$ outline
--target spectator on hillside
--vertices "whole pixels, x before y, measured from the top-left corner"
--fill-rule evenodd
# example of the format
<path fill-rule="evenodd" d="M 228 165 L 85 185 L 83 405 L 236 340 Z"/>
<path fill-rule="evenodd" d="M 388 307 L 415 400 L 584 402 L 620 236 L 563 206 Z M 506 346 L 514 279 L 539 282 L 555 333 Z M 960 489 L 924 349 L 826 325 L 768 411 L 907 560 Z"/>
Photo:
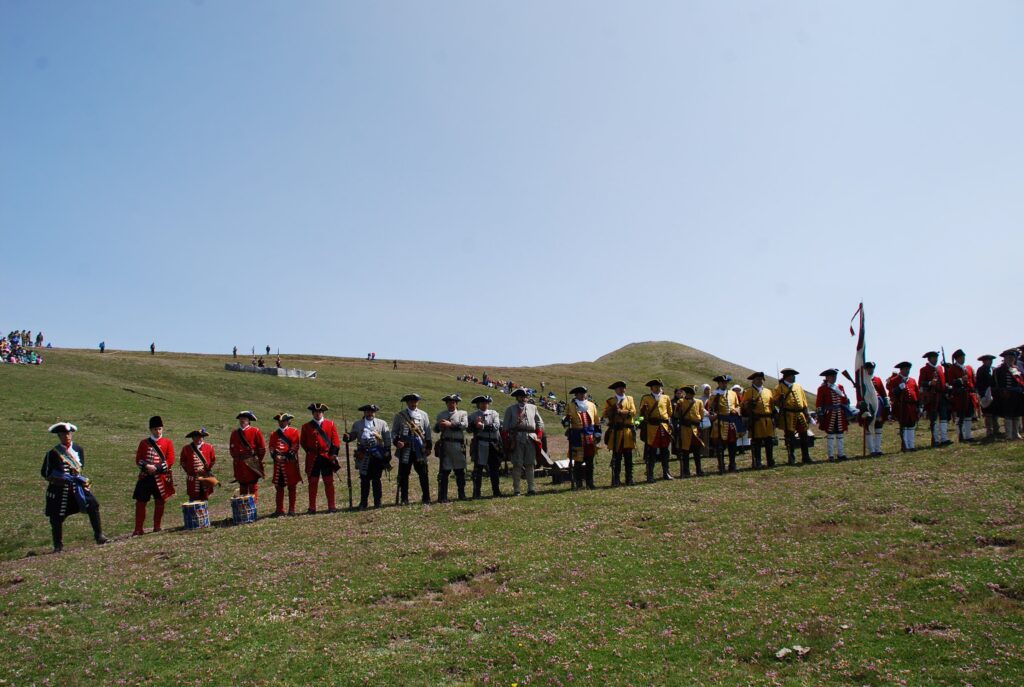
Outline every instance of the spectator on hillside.
<path fill-rule="evenodd" d="M 105 352 L 105 341 L 101 341 L 98 346 L 101 354 Z"/>
<path fill-rule="evenodd" d="M 266 355 L 269 356 L 271 349 L 272 348 L 268 345 L 267 344 L 265 348 L 266 350 Z"/>
<path fill-rule="evenodd" d="M 150 346 L 150 349 L 151 355 L 155 355 L 155 342 L 152 342 Z"/>
<path fill-rule="evenodd" d="M 238 352 L 237 346 L 234 346 L 232 351 L 233 359 L 237 359 L 237 350 Z"/>
<path fill-rule="evenodd" d="M 41 331 L 37 333 L 35 341 L 35 347 L 43 347 L 44 336 Z"/>

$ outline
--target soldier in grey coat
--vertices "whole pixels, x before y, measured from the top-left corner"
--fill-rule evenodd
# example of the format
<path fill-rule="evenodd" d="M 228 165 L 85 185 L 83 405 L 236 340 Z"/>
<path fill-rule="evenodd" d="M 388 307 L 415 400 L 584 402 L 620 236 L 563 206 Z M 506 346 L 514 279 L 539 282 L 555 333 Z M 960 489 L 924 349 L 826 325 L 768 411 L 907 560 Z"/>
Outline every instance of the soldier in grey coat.
<path fill-rule="evenodd" d="M 502 457 L 500 432 L 501 420 L 497 412 L 489 408 L 492 398 L 488 395 L 474 397 L 473 402 L 478 408 L 468 416 L 469 431 L 473 436 L 470 446 L 470 452 L 473 462 L 473 499 L 480 498 L 483 474 L 485 468 L 490 478 L 493 497 L 501 497 L 499 477 L 500 466 Z"/>
<path fill-rule="evenodd" d="M 384 420 L 374 417 L 379 408 L 376 404 L 367 404 L 358 409 L 364 413 L 364 417 L 353 423 L 351 430 L 341 438 L 347 443 L 356 441 L 355 453 L 356 465 L 360 480 L 360 510 L 367 510 L 368 500 L 372 486 L 374 508 L 380 508 L 382 499 L 382 485 L 381 478 L 384 471 L 390 467 L 392 440 L 390 428 Z"/>
<path fill-rule="evenodd" d="M 509 457 L 512 467 L 514 495 L 520 496 L 521 475 L 525 474 L 527 485 L 527 496 L 536 495 L 534 473 L 536 462 L 536 452 L 540 442 L 537 432 L 544 430 L 544 424 L 536 406 L 526 402 L 527 393 L 523 388 L 517 388 L 511 395 L 517 399 L 517 403 L 506 409 L 503 420 L 503 426 L 509 434 Z"/>
<path fill-rule="evenodd" d="M 415 469 L 419 478 L 423 503 L 430 503 L 430 494 L 427 470 L 427 460 L 433 447 L 430 419 L 427 413 L 417 407 L 422 397 L 413 392 L 401 398 L 407 407 L 395 416 L 392 426 L 392 438 L 399 462 L 398 487 L 402 505 L 408 504 L 409 480 L 411 471 Z"/>
<path fill-rule="evenodd" d="M 462 398 L 457 394 L 450 394 L 441 399 L 446 403 L 447 409 L 436 416 L 434 430 L 439 435 L 438 440 L 440 447 L 440 463 L 438 477 L 438 503 L 448 502 L 448 494 L 449 476 L 454 470 L 459 500 L 466 500 L 465 486 L 466 454 L 466 442 L 465 433 L 468 427 L 468 414 L 457 407 Z"/>

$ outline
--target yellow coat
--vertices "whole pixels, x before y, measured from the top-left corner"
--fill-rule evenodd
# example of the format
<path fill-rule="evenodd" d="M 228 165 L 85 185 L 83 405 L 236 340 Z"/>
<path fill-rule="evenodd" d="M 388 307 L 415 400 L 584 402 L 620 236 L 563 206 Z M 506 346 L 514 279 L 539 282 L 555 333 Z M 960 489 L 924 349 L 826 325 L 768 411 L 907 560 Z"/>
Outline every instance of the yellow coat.
<path fill-rule="evenodd" d="M 682 398 L 675 403 L 674 416 L 680 425 L 678 432 L 676 446 L 683 451 L 690 451 L 691 447 L 703 445 L 700 438 L 701 429 L 700 425 L 705 413 L 703 400 L 696 398 L 690 399 Z"/>
<path fill-rule="evenodd" d="M 606 443 L 609 449 L 614 452 L 631 451 L 636 447 L 636 434 L 633 422 L 637 415 L 636 405 L 633 397 L 627 395 L 620 406 L 615 396 L 606 400 L 603 412 L 601 417 L 609 419 L 609 426 L 605 436 Z"/>
<path fill-rule="evenodd" d="M 733 427 L 732 422 L 728 420 L 728 416 L 740 414 L 739 396 L 730 389 L 720 394 L 712 392 L 708 409 L 715 417 L 712 422 L 711 435 L 712 440 L 719 440 L 726 441 L 730 440 L 730 431 Z M 731 440 L 735 440 L 735 433 L 733 432 Z"/>
<path fill-rule="evenodd" d="M 780 410 L 779 426 L 785 432 L 804 432 L 808 427 L 807 415 L 809 411 L 807 398 L 800 384 L 794 383 L 791 388 L 781 381 L 773 392 L 773 400 L 775 407 Z"/>
<path fill-rule="evenodd" d="M 657 435 L 659 428 L 663 428 L 670 436 L 671 428 L 670 422 L 672 414 L 672 404 L 668 394 L 662 393 L 657 402 L 651 393 L 642 396 L 638 413 L 645 418 L 645 425 L 644 434 L 642 438 L 645 443 L 652 443 Z"/>
<path fill-rule="evenodd" d="M 751 439 L 763 439 L 775 437 L 775 425 L 773 417 L 774 402 L 773 393 L 762 386 L 760 392 L 752 386 L 745 390 L 741 401 L 743 414 L 748 417 L 748 428 Z"/>

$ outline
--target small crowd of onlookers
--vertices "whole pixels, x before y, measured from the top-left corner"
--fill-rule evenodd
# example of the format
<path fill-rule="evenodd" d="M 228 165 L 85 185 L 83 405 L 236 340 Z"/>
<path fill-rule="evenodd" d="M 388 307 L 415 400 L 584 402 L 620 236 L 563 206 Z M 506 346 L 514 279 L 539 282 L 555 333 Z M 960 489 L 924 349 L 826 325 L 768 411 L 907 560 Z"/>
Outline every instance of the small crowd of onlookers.
<path fill-rule="evenodd" d="M 485 371 L 481 377 L 468 374 L 455 376 L 457 380 L 460 381 L 479 384 L 498 391 L 505 394 L 510 394 L 515 390 L 521 388 L 528 393 L 528 397 L 533 398 L 538 395 L 536 389 L 522 385 L 510 380 L 492 379 Z M 545 383 L 541 381 L 541 388 L 544 389 Z"/>
<path fill-rule="evenodd" d="M 34 339 L 30 330 L 13 330 L 0 339 L 0 363 L 7 364 L 24 364 L 39 365 L 43 363 L 43 356 L 36 350 L 43 347 L 45 338 L 42 332 L 38 332 Z"/>

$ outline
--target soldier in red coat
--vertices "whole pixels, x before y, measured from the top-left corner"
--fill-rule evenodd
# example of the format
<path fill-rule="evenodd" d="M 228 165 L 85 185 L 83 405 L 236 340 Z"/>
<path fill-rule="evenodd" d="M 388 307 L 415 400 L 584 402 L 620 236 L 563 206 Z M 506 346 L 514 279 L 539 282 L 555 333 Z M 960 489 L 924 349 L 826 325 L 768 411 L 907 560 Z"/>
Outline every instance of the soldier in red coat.
<path fill-rule="evenodd" d="M 143 536 L 148 501 L 153 497 L 154 501 L 153 533 L 160 531 L 166 500 L 175 494 L 171 468 L 176 460 L 173 442 L 163 436 L 164 428 L 161 416 L 152 416 L 149 422 L 150 436 L 140 442 L 137 449 L 135 459 L 139 472 L 133 495 L 136 504 L 134 536 Z"/>
<path fill-rule="evenodd" d="M 929 351 L 923 356 L 927 361 L 919 373 L 918 384 L 920 395 L 920 401 L 929 419 L 932 435 L 932 445 L 939 447 L 949 446 L 952 442 L 948 438 L 948 423 L 950 416 L 950 411 L 947 393 L 948 389 L 943 367 L 938 365 L 939 352 Z"/>
<path fill-rule="evenodd" d="M 980 400 L 976 391 L 975 372 L 972 366 L 965 364 L 966 354 L 961 348 L 952 353 L 952 363 L 944 365 L 945 380 L 950 389 L 949 396 L 949 401 L 951 413 L 956 415 L 958 428 L 958 439 L 962 442 L 973 442 L 972 425 L 980 407 Z"/>
<path fill-rule="evenodd" d="M 858 421 L 865 431 L 865 439 L 868 451 L 873 456 L 879 456 L 883 455 L 882 443 L 884 423 L 890 418 L 890 401 L 884 384 L 880 377 L 873 376 L 877 365 L 873 362 L 865 362 L 862 371 L 863 375 L 869 379 L 877 397 L 877 406 L 873 412 L 863 412 L 869 410 L 859 388 L 857 390 L 857 397 L 858 405 L 862 413 Z"/>
<path fill-rule="evenodd" d="M 887 388 L 891 402 L 892 416 L 900 424 L 902 451 L 911 452 L 916 450 L 915 439 L 915 432 L 919 414 L 918 408 L 919 396 L 917 382 L 910 376 L 911 362 L 904 361 L 896 365 L 898 372 L 893 373 L 887 381 Z"/>
<path fill-rule="evenodd" d="M 316 513 L 318 483 L 321 478 L 324 483 L 324 489 L 328 504 L 328 512 L 337 512 L 335 505 L 334 473 L 340 469 L 338 458 L 340 450 L 340 437 L 334 422 L 325 418 L 324 414 L 329 408 L 325 403 L 311 403 L 308 407 L 312 414 L 312 419 L 301 427 L 300 443 L 305 452 L 305 471 L 309 481 L 309 513 Z"/>
<path fill-rule="evenodd" d="M 205 428 L 200 428 L 185 435 L 190 439 L 190 443 L 183 447 L 179 456 L 180 463 L 186 475 L 186 484 L 188 496 L 192 500 L 208 500 L 217 482 L 212 473 L 212 469 L 216 459 L 214 446 L 203 440 L 209 435 Z"/>
<path fill-rule="evenodd" d="M 301 438 L 298 430 L 289 425 L 294 416 L 283 412 L 273 417 L 278 423 L 278 429 L 271 433 L 269 441 L 270 452 L 273 462 L 273 474 L 272 481 L 276 490 L 276 510 L 272 517 L 284 515 L 284 492 L 286 486 L 288 491 L 288 515 L 295 515 L 296 495 L 297 484 L 302 481 L 298 463 L 298 454 Z"/>
<path fill-rule="evenodd" d="M 841 384 L 837 384 L 839 369 L 831 368 L 820 373 L 824 380 L 817 390 L 816 397 L 816 408 L 819 427 L 827 433 L 827 458 L 829 462 L 846 460 L 844 436 L 848 428 L 848 411 L 850 404 L 850 400 Z"/>
<path fill-rule="evenodd" d="M 234 478 L 238 482 L 241 495 L 251 494 L 258 499 L 258 480 L 265 476 L 263 461 L 266 454 L 266 446 L 264 436 L 260 429 L 252 425 L 257 419 L 253 412 L 246 410 L 239 413 L 236 418 L 239 422 L 239 428 L 231 433 L 229 443 L 229 452 L 233 459 Z"/>

